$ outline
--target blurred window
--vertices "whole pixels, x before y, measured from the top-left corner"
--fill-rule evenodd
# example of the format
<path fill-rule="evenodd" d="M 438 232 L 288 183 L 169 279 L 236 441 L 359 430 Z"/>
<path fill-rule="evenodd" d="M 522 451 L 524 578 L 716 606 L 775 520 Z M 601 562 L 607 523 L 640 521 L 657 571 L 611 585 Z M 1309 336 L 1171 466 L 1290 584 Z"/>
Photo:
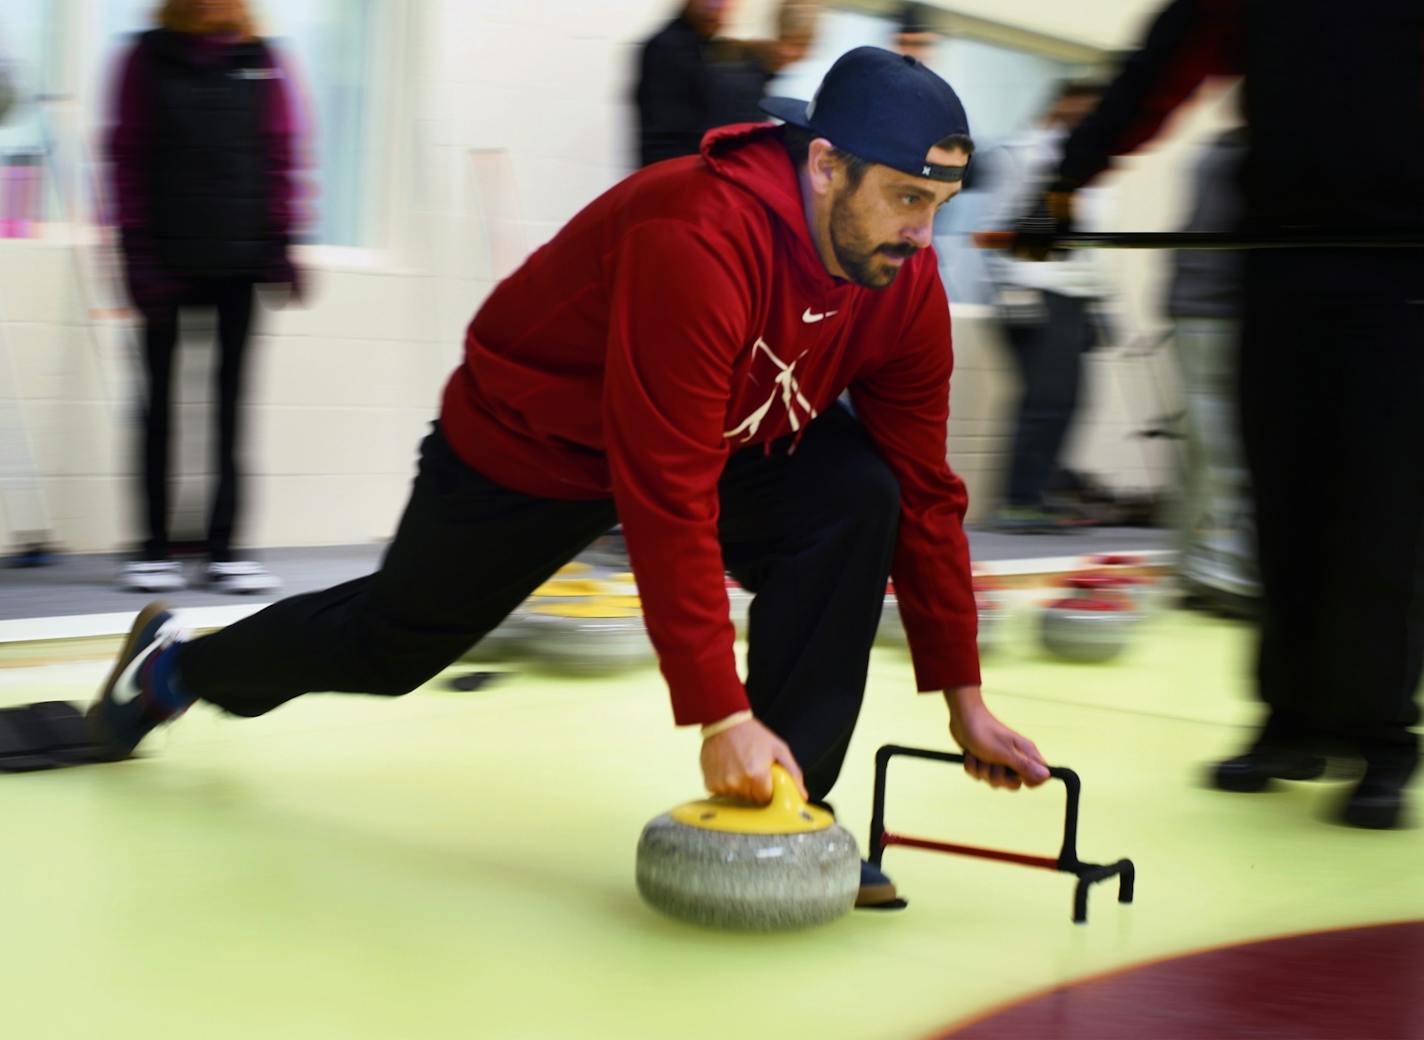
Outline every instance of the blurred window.
<path fill-rule="evenodd" d="M 29 237 L 34 223 L 55 210 L 53 179 L 49 175 L 53 153 L 53 135 L 46 119 L 45 100 L 54 90 L 50 81 L 57 66 L 54 54 L 58 13 L 53 0 L 5 0 L 0 5 L 0 237 Z"/>

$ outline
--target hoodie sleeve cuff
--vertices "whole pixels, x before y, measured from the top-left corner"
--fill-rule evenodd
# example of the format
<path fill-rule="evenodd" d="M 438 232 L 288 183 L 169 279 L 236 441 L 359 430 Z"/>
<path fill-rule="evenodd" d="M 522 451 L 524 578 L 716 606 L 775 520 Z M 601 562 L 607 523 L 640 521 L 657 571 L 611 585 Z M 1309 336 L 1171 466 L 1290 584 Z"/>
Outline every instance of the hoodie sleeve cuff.
<path fill-rule="evenodd" d="M 912 650 L 917 689 L 920 692 L 939 692 L 957 687 L 983 685 L 977 643 L 972 635 L 968 638 L 961 637 L 943 642 L 931 651 Z"/>
<path fill-rule="evenodd" d="M 750 710 L 750 705 L 732 659 L 729 654 L 725 667 L 709 667 L 705 661 L 662 661 L 662 670 L 671 692 L 675 723 L 680 726 L 712 724 L 738 713 Z"/>

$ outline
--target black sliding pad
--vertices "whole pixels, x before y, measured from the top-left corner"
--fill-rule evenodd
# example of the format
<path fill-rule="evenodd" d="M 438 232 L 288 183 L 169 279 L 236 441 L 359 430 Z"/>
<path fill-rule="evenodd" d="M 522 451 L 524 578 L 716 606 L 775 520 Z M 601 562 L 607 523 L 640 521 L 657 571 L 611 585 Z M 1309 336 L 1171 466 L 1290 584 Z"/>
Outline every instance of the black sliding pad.
<path fill-rule="evenodd" d="M 26 705 L 0 710 L 0 772 L 25 772 L 93 762 L 101 759 L 90 742 L 84 715 L 69 702 L 51 701 Z"/>

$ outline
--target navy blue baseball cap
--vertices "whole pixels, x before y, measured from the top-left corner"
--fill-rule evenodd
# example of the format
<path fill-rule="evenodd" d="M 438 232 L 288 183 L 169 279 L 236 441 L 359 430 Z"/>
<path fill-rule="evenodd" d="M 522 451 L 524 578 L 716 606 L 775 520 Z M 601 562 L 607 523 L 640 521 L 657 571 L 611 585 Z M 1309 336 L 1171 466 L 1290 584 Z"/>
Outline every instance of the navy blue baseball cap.
<path fill-rule="evenodd" d="M 916 176 L 947 182 L 961 182 L 966 167 L 934 164 L 924 158 L 934 145 L 952 135 L 969 135 L 968 117 L 953 87 L 919 61 L 878 47 L 863 46 L 843 54 L 827 73 L 811 102 L 782 97 L 766 98 L 759 104 L 763 111 L 787 123 L 807 130 L 856 156 Z"/>

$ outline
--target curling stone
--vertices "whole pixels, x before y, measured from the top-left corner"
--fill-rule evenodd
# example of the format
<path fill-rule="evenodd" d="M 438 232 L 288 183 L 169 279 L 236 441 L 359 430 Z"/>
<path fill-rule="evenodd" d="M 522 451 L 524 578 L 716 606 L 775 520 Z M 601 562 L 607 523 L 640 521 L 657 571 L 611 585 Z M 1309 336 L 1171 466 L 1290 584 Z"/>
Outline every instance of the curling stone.
<path fill-rule="evenodd" d="M 998 599 L 991 594 L 994 586 L 977 577 L 973 580 L 978 620 L 978 647 L 983 654 L 992 646 L 995 629 L 1003 614 Z M 908 645 L 908 637 L 904 627 L 892 581 L 887 588 L 877 640 L 880 644 L 904 647 Z"/>
<path fill-rule="evenodd" d="M 637 596 L 600 596 L 577 601 L 540 603 L 528 609 L 524 643 L 532 657 L 549 669 L 573 675 L 593 676 L 611 674 L 642 666 L 654 657 Z"/>
<path fill-rule="evenodd" d="M 510 660 L 523 655 L 528 632 L 527 618 L 522 609 L 510 615 L 498 626 L 480 639 L 461 659 L 470 662 L 486 662 Z"/>
<path fill-rule="evenodd" d="M 976 605 L 978 624 L 977 646 L 981 655 L 990 652 L 997 639 L 997 634 L 1005 613 L 1002 603 L 998 595 L 998 584 L 991 578 L 977 575 L 972 578 Z"/>
<path fill-rule="evenodd" d="M 1129 554 L 1100 554 L 1088 558 L 1088 562 L 1094 570 L 1090 573 L 1110 575 L 1116 579 L 1121 589 L 1129 595 L 1136 610 L 1143 613 L 1150 607 L 1155 585 L 1154 580 L 1142 571 L 1146 564 L 1142 557 Z"/>
<path fill-rule="evenodd" d="M 852 910 L 860 883 L 860 857 L 854 838 L 825 810 L 805 803 L 793 778 L 779 766 L 772 766 L 773 797 L 769 805 L 758 806 L 720 797 L 687 803 L 651 820 L 642 832 L 637 851 L 636 877 L 639 894 L 654 908 L 673 917 L 716 927 L 769 931 L 801 928 L 829 922 Z"/>
<path fill-rule="evenodd" d="M 1071 595 L 1051 602 L 1042 609 L 1040 633 L 1043 644 L 1052 654 L 1070 661 L 1095 663 L 1108 661 L 1120 655 L 1129 644 L 1134 626 L 1140 618 L 1128 596 L 1120 590 L 1115 581 L 1099 575 L 1075 575 L 1066 581 Z"/>
<path fill-rule="evenodd" d="M 556 577 L 538 586 L 530 596 L 531 600 L 556 599 L 572 599 L 594 597 L 613 591 L 607 583 L 591 578 L 560 578 Z"/>
<path fill-rule="evenodd" d="M 470 662 L 485 662 L 507 660 L 519 657 L 526 649 L 525 645 L 530 635 L 527 606 L 521 605 L 493 630 L 480 639 L 461 659 Z M 588 564 L 574 561 L 561 567 L 554 578 L 538 587 L 529 600 L 534 603 L 550 600 L 566 600 L 596 596 L 612 587 L 586 576 L 591 574 L 592 569 Z"/>
<path fill-rule="evenodd" d="M 887 584 L 887 589 L 879 627 L 877 633 L 876 641 L 884 645 L 904 647 L 908 645 L 908 638 L 903 625 L 895 592 L 893 580 Z"/>
<path fill-rule="evenodd" d="M 753 595 L 745 589 L 734 578 L 726 577 L 726 592 L 728 597 L 730 609 L 730 616 L 738 638 L 746 638 L 749 628 L 749 616 Z"/>
<path fill-rule="evenodd" d="M 629 566 L 629 558 L 621 527 L 619 527 L 598 538 L 581 554 L 581 558 L 601 567 L 619 570 L 627 570 Z"/>

